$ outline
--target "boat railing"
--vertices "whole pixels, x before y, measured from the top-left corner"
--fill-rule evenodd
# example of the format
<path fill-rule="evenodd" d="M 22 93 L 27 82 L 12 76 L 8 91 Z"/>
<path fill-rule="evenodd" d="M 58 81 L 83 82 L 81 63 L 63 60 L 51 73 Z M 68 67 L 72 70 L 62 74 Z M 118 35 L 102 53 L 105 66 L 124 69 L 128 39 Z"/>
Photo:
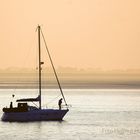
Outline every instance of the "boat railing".
<path fill-rule="evenodd" d="M 59 106 L 45 106 L 41 108 L 44 109 L 51 109 L 49 108 L 54 109 L 59 109 Z M 61 109 L 68 109 L 69 107 L 70 106 L 63 105 L 62 104 Z"/>

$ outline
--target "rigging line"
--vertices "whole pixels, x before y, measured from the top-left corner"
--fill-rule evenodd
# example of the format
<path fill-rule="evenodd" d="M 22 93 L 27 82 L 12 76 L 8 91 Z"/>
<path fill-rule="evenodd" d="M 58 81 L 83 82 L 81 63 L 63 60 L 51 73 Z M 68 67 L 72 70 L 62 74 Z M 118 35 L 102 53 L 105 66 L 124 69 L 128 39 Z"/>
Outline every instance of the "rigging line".
<path fill-rule="evenodd" d="M 32 50 L 33 52 L 33 47 L 34 47 L 33 43 L 31 43 L 28 45 L 32 47 L 28 47 L 30 48 L 28 49 L 24 59 L 22 63 L 22 68 L 27 67 L 27 64 L 31 64 L 29 63 L 31 62 L 27 61 L 31 55 Z M 22 70 L 22 73 L 20 69 L 20 77 L 16 78 L 16 82 L 19 83 L 21 83 L 21 81 L 23 85 L 23 80 L 22 82 L 23 79 L 22 76 L 24 76 L 24 72 Z M 16 92 L 19 86 L 17 83 L 16 86 L 15 85 L 13 91 L 16 95 Z M 34 38 L 31 39 L 34 40 Z M 33 42 L 35 41 L 30 41 Z"/>
<path fill-rule="evenodd" d="M 41 34 L 43 38 L 47 52 L 52 66 L 56 79 L 61 93 L 64 100 L 66 107 L 67 105 L 66 100 L 63 93 L 59 80 L 54 66 L 50 53 L 48 48 L 47 45 L 44 35 L 42 31 L 42 28 L 41 30 Z"/>
<path fill-rule="evenodd" d="M 33 101 L 32 103 L 38 108 L 38 107 Z"/>
<path fill-rule="evenodd" d="M 49 101 L 46 105 L 47 105 L 51 103 L 56 100 L 60 95 L 61 97 L 61 94 L 60 94 L 53 99 Z"/>

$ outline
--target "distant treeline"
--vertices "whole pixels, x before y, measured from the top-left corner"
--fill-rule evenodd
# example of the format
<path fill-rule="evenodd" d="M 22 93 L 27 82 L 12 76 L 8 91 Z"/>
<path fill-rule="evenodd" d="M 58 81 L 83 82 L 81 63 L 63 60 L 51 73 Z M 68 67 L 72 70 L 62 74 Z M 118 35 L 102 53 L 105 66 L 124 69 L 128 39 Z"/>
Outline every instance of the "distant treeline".
<path fill-rule="evenodd" d="M 126 70 L 118 69 L 108 70 L 104 70 L 100 68 L 87 68 L 83 69 L 85 68 L 68 67 L 62 67 L 60 66 L 56 68 L 56 71 L 59 73 L 79 73 L 84 74 L 82 73 L 89 74 L 93 73 L 96 74 L 140 74 L 140 69 L 124 69 Z M 36 73 L 38 69 L 37 67 L 33 69 L 29 68 L 25 68 L 9 67 L 11 68 L 1 69 L 0 68 L 0 73 Z M 50 67 L 45 67 L 42 69 L 44 73 L 52 73 L 52 68 Z"/>

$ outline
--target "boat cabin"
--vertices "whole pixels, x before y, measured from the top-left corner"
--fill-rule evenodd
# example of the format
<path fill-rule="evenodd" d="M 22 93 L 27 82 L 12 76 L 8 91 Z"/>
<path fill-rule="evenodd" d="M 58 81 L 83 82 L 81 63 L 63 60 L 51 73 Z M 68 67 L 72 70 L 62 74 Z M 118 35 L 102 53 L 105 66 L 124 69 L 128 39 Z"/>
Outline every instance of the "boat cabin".
<path fill-rule="evenodd" d="M 9 108 L 6 108 L 8 107 L 3 108 L 3 112 L 10 112 L 8 113 L 13 112 L 27 112 L 28 110 L 28 104 L 26 103 L 18 103 L 17 107 L 12 107 L 11 103 Z"/>

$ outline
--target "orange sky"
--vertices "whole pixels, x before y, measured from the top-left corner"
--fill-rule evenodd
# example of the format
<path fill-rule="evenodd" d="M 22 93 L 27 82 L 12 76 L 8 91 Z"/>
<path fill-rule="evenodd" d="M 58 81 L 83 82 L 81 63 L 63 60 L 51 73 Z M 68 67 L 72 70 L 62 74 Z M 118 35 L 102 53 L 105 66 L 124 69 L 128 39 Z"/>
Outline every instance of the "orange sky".
<path fill-rule="evenodd" d="M 38 24 L 42 25 L 43 30 L 55 64 L 57 66 L 67 66 L 81 68 L 99 68 L 107 70 L 116 69 L 140 69 L 140 0 L 0 0 L 0 23 L 1 27 L 0 32 L 0 68 L 15 67 L 25 67 L 25 58 L 31 57 L 33 62 L 34 56 L 33 51 L 37 46 L 37 34 L 35 30 Z M 30 66 L 33 64 L 31 62 Z"/>

